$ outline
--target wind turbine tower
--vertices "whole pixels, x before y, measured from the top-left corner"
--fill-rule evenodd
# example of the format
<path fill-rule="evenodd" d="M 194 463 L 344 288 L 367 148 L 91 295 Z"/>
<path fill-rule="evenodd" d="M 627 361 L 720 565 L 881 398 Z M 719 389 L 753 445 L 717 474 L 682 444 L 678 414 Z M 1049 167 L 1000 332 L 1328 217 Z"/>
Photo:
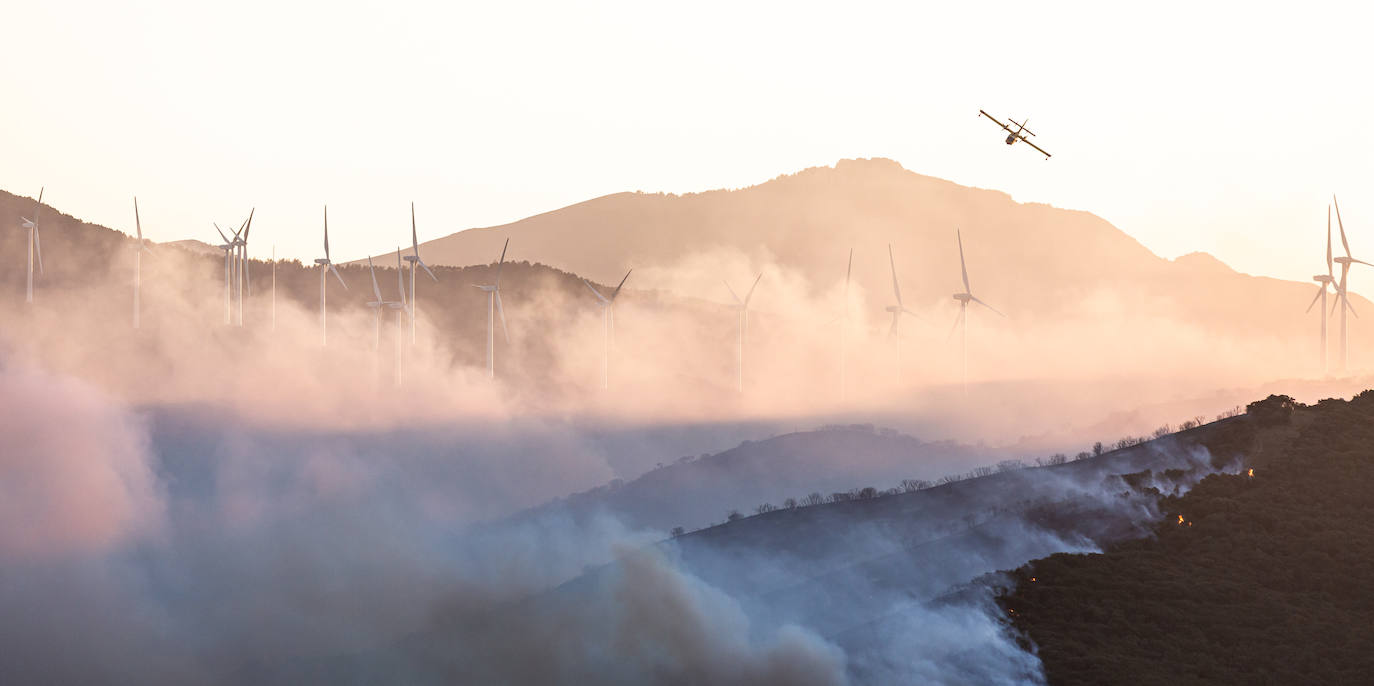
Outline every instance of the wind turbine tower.
<path fill-rule="evenodd" d="M 327 204 L 324 208 L 324 239 L 323 243 L 325 258 L 317 258 L 313 261 L 320 266 L 320 308 L 321 342 L 322 346 L 327 345 L 327 326 L 326 293 L 327 273 L 332 272 L 346 291 L 349 289 L 329 257 L 329 246 L 327 222 Z"/>
<path fill-rule="evenodd" d="M 751 286 L 744 299 L 740 299 L 726 281 L 725 285 L 737 304 L 735 306 L 738 312 L 738 360 L 737 391 L 743 393 L 745 358 L 745 343 L 747 327 L 747 309 L 753 293 L 762 275 L 761 272 Z"/>
<path fill-rule="evenodd" d="M 396 252 L 397 258 L 397 283 L 401 301 L 389 303 L 389 306 L 396 310 L 396 322 L 395 369 L 394 382 L 398 387 L 401 383 L 402 354 L 403 344 L 403 319 L 405 315 L 410 315 L 413 323 L 413 314 L 412 303 L 407 303 L 405 284 L 403 280 L 403 273 L 401 253 L 399 245 Z M 414 265 L 411 268 L 412 284 L 413 289 Z"/>
<path fill-rule="evenodd" d="M 847 393 L 847 335 L 849 307 L 849 291 L 852 272 L 852 262 L 853 250 L 851 246 L 847 267 L 845 285 L 843 296 L 843 307 L 840 325 L 840 398 L 842 402 L 846 399 Z"/>
<path fill-rule="evenodd" d="M 141 221 L 139 215 L 138 204 L 135 196 L 134 203 L 136 222 L 137 242 L 135 250 L 135 268 L 133 288 L 133 302 L 132 325 L 134 329 L 140 329 L 141 309 L 140 291 L 141 287 L 141 255 L 145 252 L 151 253 L 144 240 L 141 231 Z"/>
<path fill-rule="evenodd" d="M 611 347 L 613 323 L 613 314 L 614 302 L 625 282 L 632 271 L 632 269 L 626 273 L 617 287 L 608 298 L 604 296 L 591 285 L 586 279 L 582 279 L 585 286 L 594 294 L 603 313 L 603 359 L 602 372 L 603 390 L 608 388 L 609 351 Z"/>
<path fill-rule="evenodd" d="M 495 318 L 499 314 L 504 338 L 509 343 L 509 338 L 502 303 L 500 296 L 499 279 L 509 241 L 508 237 L 505 242 L 492 284 L 484 285 L 473 285 L 488 294 L 488 331 L 486 353 L 487 369 L 489 378 L 494 378 L 494 334 Z"/>
<path fill-rule="evenodd" d="M 1305 312 L 1309 312 L 1320 298 L 1321 304 L 1321 330 L 1320 334 L 1322 371 L 1325 376 L 1328 369 L 1327 357 L 1328 353 L 1328 345 L 1327 341 L 1328 333 L 1327 289 L 1334 284 L 1331 233 L 1331 206 L 1328 204 L 1328 217 L 1326 259 L 1327 273 L 1314 276 L 1313 280 L 1319 283 L 1318 291 Z"/>
<path fill-rule="evenodd" d="M 953 328 L 961 328 L 962 366 L 961 378 L 964 392 L 967 396 L 967 309 L 969 302 L 975 302 L 985 307 L 1000 316 L 1006 317 L 1005 315 L 972 294 L 966 267 L 960 231 L 956 230 L 956 235 L 959 247 L 962 280 L 964 287 L 963 292 L 953 294 L 953 298 L 960 303 L 960 312 L 951 330 L 953 334 Z"/>
<path fill-rule="evenodd" d="M 237 234 L 234 239 L 230 239 L 217 224 L 213 224 L 224 242 L 217 247 L 224 252 L 224 287 L 225 309 L 225 326 L 230 325 L 232 321 L 231 255 L 236 246 Z"/>
<path fill-rule="evenodd" d="M 40 276 L 43 272 L 41 253 L 41 242 L 38 229 L 37 220 L 40 212 L 44 188 L 40 188 L 40 193 L 36 201 L 33 220 L 22 216 L 22 226 L 28 230 L 28 258 L 26 276 L 26 303 L 31 305 L 34 301 L 34 265 L 36 256 Z"/>

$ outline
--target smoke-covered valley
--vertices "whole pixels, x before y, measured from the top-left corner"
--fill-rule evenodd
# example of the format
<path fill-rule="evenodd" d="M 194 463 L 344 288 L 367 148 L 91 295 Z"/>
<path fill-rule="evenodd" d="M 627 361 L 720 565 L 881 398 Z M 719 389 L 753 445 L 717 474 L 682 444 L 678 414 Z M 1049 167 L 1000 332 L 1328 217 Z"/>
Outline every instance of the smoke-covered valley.
<path fill-rule="evenodd" d="M 771 216 L 776 248 L 708 241 L 650 263 L 589 264 L 595 287 L 609 292 L 622 268 L 637 267 L 616 305 L 613 340 L 575 262 L 535 252 L 537 237 L 518 235 L 501 275 L 510 340 L 495 332 L 495 380 L 486 378 L 487 299 L 471 285 L 493 281 L 497 256 L 485 246 L 419 280 L 415 344 L 403 317 L 370 312 L 371 278 L 365 265 L 339 265 L 348 290 L 328 280 L 328 345 L 320 345 L 319 271 L 296 262 L 251 261 L 240 326 L 227 325 L 222 259 L 180 246 L 158 246 L 141 261 L 141 329 L 131 329 L 132 242 L 44 207 L 44 266 L 33 305 L 23 305 L 23 271 L 0 272 L 0 616 L 0 680 L 9 683 L 892 683 L 1014 683 L 1040 679 L 1037 658 L 1019 647 L 990 601 L 1000 571 L 1058 551 L 1086 551 L 1148 530 L 1158 493 L 1179 492 L 1213 470 L 1237 468 L 1243 456 L 1207 452 L 1204 429 L 1139 443 L 1163 424 L 1211 420 L 1279 385 L 1303 400 L 1353 394 L 1363 380 L 1313 375 L 1301 306 L 1309 287 L 1239 275 L 1195 259 L 1159 265 L 1134 250 L 1111 270 L 1122 236 L 1100 219 L 955 188 L 939 216 L 964 220 L 972 278 L 1010 317 L 970 309 L 966 388 L 952 304 L 924 255 L 956 256 L 952 231 L 907 227 L 905 211 L 873 219 L 891 233 L 904 290 L 917 313 L 890 336 L 878 228 L 863 237 L 863 276 L 846 288 L 842 247 L 778 229 L 777 211 L 796 200 L 795 179 L 683 222 Z M 997 234 L 1000 218 L 1021 213 L 1046 232 L 1063 223 L 1096 246 L 1099 272 L 1043 293 L 1046 279 L 1075 279 L 1058 265 L 1042 280 L 1023 260 L 1026 238 Z M 1188 289 L 1217 286 L 1266 304 L 1254 323 L 1179 306 L 1179 290 L 1154 287 L 1186 272 Z M 764 272 L 749 320 L 741 394 L 737 319 L 720 276 L 740 289 Z M 827 184 L 862 188 L 874 169 L 838 165 Z M 398 288 L 394 256 L 376 261 L 386 298 Z M 18 216 L 32 201 L 3 194 L 0 214 Z M 1 232 L 0 255 L 22 254 L 17 232 Z M 609 349 L 609 390 L 599 389 L 604 350 Z M 1073 460 L 1102 440 L 1106 454 Z M 817 276 L 822 252 L 835 273 Z M 1070 290 L 1077 301 L 1045 306 Z"/>

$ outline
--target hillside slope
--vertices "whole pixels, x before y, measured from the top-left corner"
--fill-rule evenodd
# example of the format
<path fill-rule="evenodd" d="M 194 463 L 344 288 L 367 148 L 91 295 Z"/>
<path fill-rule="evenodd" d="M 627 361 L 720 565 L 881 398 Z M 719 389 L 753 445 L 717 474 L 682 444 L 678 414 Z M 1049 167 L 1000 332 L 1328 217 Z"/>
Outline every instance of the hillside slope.
<path fill-rule="evenodd" d="M 1211 476 L 1187 494 L 1162 504 L 1170 517 L 1155 527 L 1151 538 L 1115 544 L 1099 555 L 1053 555 L 1016 570 L 1017 586 L 1001 600 L 1016 625 L 1038 647 L 1050 684 L 1161 684 L 1228 683 L 1343 684 L 1367 682 L 1374 665 L 1374 556 L 1374 451 L 1374 392 L 1366 391 L 1350 401 L 1329 400 L 1293 411 L 1286 398 L 1273 397 L 1265 403 L 1271 435 L 1257 436 L 1245 429 L 1231 438 L 1255 456 L 1254 476 Z"/>

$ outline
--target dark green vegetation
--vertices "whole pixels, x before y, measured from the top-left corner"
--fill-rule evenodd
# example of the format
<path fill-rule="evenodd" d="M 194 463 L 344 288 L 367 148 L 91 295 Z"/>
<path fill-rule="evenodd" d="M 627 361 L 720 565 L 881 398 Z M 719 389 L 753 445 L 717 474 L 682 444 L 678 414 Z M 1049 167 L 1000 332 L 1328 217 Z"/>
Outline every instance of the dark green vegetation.
<path fill-rule="evenodd" d="M 1280 395 L 1250 405 L 1244 421 L 1232 423 L 1206 440 L 1215 456 L 1242 451 L 1254 475 L 1211 475 L 1184 496 L 1165 498 L 1160 509 L 1168 515 L 1151 537 L 1117 544 L 1098 555 L 1056 554 L 1016 570 L 1017 585 L 1001 601 L 1016 627 L 1038 647 L 1050 684 L 1322 683 L 1337 684 L 1369 683 L 1374 673 L 1374 429 L 1374 391 L 1366 391 L 1350 401 L 1326 400 L 1305 408 Z"/>

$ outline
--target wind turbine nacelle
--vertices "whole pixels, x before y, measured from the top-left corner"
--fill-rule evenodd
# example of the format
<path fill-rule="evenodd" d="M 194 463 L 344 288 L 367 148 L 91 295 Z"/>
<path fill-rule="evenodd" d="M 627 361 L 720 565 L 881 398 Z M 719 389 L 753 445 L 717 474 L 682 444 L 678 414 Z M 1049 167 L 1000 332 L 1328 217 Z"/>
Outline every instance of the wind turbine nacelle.
<path fill-rule="evenodd" d="M 1331 283 L 1335 281 L 1331 276 L 1324 274 L 1313 276 L 1314 281 L 1325 283 Z"/>
<path fill-rule="evenodd" d="M 959 301 L 965 303 L 969 302 L 972 298 L 971 294 L 967 293 L 957 293 L 952 296 L 954 300 Z"/>
<path fill-rule="evenodd" d="M 883 309 L 887 312 L 894 313 L 900 312 L 903 309 L 899 306 L 888 306 Z"/>
<path fill-rule="evenodd" d="M 324 266 L 330 264 L 330 260 L 326 258 L 316 258 L 314 261 L 315 264 Z"/>
<path fill-rule="evenodd" d="M 1344 265 L 1351 264 L 1354 262 L 1354 259 L 1349 257 L 1336 257 L 1332 260 L 1336 263 Z"/>
<path fill-rule="evenodd" d="M 417 256 L 412 255 L 408 255 L 401 258 L 408 262 L 414 263 L 419 260 Z"/>

